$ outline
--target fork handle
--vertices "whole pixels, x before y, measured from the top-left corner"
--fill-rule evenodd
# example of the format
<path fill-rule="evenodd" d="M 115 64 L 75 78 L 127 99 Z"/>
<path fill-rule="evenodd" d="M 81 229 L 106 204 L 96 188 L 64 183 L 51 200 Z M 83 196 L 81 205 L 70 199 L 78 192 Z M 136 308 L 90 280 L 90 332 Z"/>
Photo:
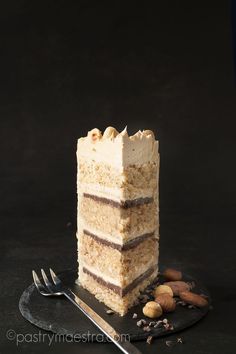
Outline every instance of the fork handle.
<path fill-rule="evenodd" d="M 67 289 L 63 291 L 63 293 L 70 301 L 84 313 L 84 315 L 90 319 L 107 337 L 111 339 L 111 340 L 123 353 L 128 354 L 141 354 L 141 353 L 133 344 L 128 341 L 124 340 L 123 336 L 122 336 L 107 322 L 101 317 L 91 308 L 75 294 L 69 289 Z"/>

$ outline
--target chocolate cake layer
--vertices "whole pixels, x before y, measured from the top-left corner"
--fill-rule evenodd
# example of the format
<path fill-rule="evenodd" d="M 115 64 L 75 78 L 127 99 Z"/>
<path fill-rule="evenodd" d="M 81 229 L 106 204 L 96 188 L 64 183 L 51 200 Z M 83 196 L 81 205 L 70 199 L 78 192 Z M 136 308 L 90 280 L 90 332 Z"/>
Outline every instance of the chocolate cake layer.
<path fill-rule="evenodd" d="M 122 297 L 123 297 L 136 287 L 137 285 L 147 278 L 154 272 L 155 268 L 156 267 L 151 267 L 132 282 L 127 286 L 125 288 L 121 288 L 121 287 L 112 283 L 106 281 L 102 278 L 98 276 L 89 270 L 85 267 L 83 267 L 83 272 L 89 275 L 94 279 L 100 284 L 106 287 L 111 290 L 115 293 Z"/>
<path fill-rule="evenodd" d="M 94 234 L 89 231 L 84 229 L 83 232 L 84 234 L 89 236 L 93 238 L 96 241 L 100 243 L 113 248 L 119 251 L 126 251 L 136 247 L 137 246 L 142 242 L 148 238 L 154 237 L 154 232 L 150 233 L 147 233 L 137 237 L 136 238 L 129 241 L 122 245 L 109 241 L 98 236 Z"/>
<path fill-rule="evenodd" d="M 153 198 L 151 197 L 139 198 L 131 200 L 122 201 L 118 202 L 114 200 L 102 197 L 101 197 L 86 193 L 82 193 L 85 198 L 89 198 L 95 201 L 97 201 L 103 203 L 108 204 L 116 208 L 128 209 L 129 208 L 141 205 L 148 204 L 153 202 Z"/>

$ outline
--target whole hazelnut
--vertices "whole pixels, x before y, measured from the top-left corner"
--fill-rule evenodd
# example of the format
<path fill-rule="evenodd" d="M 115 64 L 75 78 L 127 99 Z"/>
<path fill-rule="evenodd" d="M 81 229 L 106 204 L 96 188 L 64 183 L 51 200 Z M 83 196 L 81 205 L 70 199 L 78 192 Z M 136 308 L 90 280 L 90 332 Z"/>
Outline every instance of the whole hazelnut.
<path fill-rule="evenodd" d="M 118 131 L 113 127 L 107 127 L 104 132 L 103 134 L 103 138 L 106 139 L 113 139 L 118 135 Z"/>
<path fill-rule="evenodd" d="M 155 288 L 153 293 L 154 297 L 158 296 L 160 294 L 166 293 L 173 297 L 173 292 L 171 288 L 169 286 L 165 285 L 160 285 Z"/>
<path fill-rule="evenodd" d="M 157 302 L 153 301 L 150 301 L 146 303 L 146 304 L 143 308 L 143 313 L 146 317 L 153 318 L 157 318 L 161 316 L 163 312 L 161 306 Z"/>
<path fill-rule="evenodd" d="M 155 297 L 155 301 L 159 304 L 164 312 L 170 312 L 174 311 L 176 307 L 176 303 L 173 297 L 170 295 L 166 293 L 162 293 L 164 294 L 160 294 Z"/>
<path fill-rule="evenodd" d="M 100 130 L 96 128 L 92 129 L 92 130 L 88 132 L 88 136 L 92 141 L 94 144 L 98 139 L 99 141 L 102 137 L 102 134 Z"/>

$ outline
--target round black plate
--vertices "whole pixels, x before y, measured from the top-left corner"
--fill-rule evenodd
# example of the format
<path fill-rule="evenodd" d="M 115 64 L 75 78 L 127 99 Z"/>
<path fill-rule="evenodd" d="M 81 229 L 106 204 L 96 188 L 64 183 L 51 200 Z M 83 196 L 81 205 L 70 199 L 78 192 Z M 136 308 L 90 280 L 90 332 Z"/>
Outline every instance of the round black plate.
<path fill-rule="evenodd" d="M 48 330 L 61 335 L 83 335 L 83 338 L 96 338 L 96 334 L 101 333 L 75 306 L 62 296 L 58 297 L 45 297 L 39 294 L 33 283 L 23 293 L 19 302 L 19 308 L 22 315 L 33 324 L 45 330 Z M 94 296 L 75 283 L 78 273 L 74 270 L 67 270 L 60 274 L 60 278 L 83 300 L 108 322 L 120 333 L 129 335 L 131 340 L 139 340 L 146 339 L 150 334 L 154 337 L 158 337 L 179 331 L 192 325 L 198 321 L 207 314 L 209 307 L 199 308 L 190 308 L 179 305 L 176 306 L 176 310 L 173 313 L 165 314 L 159 319 L 167 318 L 170 324 L 173 325 L 173 330 L 167 330 L 162 326 L 151 330 L 151 332 L 146 332 L 136 324 L 139 319 L 144 318 L 142 311 L 143 304 L 139 304 L 131 309 L 128 314 L 122 317 L 116 314 L 110 315 L 106 313 L 107 308 L 104 304 L 97 301 Z M 198 281 L 189 276 L 185 275 L 183 280 L 195 283 L 194 292 L 205 295 L 209 297 L 207 289 Z M 132 319 L 133 313 L 137 313 L 137 319 Z"/>

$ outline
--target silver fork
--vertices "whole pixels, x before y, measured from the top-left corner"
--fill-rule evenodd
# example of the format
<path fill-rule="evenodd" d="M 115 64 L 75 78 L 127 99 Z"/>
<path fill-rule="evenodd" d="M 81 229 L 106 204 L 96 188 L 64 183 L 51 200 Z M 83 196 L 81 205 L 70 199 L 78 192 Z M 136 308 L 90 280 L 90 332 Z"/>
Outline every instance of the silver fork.
<path fill-rule="evenodd" d="M 44 296 L 60 296 L 64 295 L 77 307 L 83 312 L 85 316 L 89 318 L 118 348 L 122 351 L 127 354 L 142 354 L 131 342 L 125 340 L 124 336 L 120 335 L 112 326 L 101 317 L 91 308 L 75 294 L 68 288 L 64 286 L 62 282 L 50 267 L 50 272 L 52 280 L 51 282 L 43 269 L 41 271 L 42 277 L 44 281 L 44 285 L 39 279 L 37 273 L 33 270 L 32 272 L 34 283 L 38 291 Z"/>

